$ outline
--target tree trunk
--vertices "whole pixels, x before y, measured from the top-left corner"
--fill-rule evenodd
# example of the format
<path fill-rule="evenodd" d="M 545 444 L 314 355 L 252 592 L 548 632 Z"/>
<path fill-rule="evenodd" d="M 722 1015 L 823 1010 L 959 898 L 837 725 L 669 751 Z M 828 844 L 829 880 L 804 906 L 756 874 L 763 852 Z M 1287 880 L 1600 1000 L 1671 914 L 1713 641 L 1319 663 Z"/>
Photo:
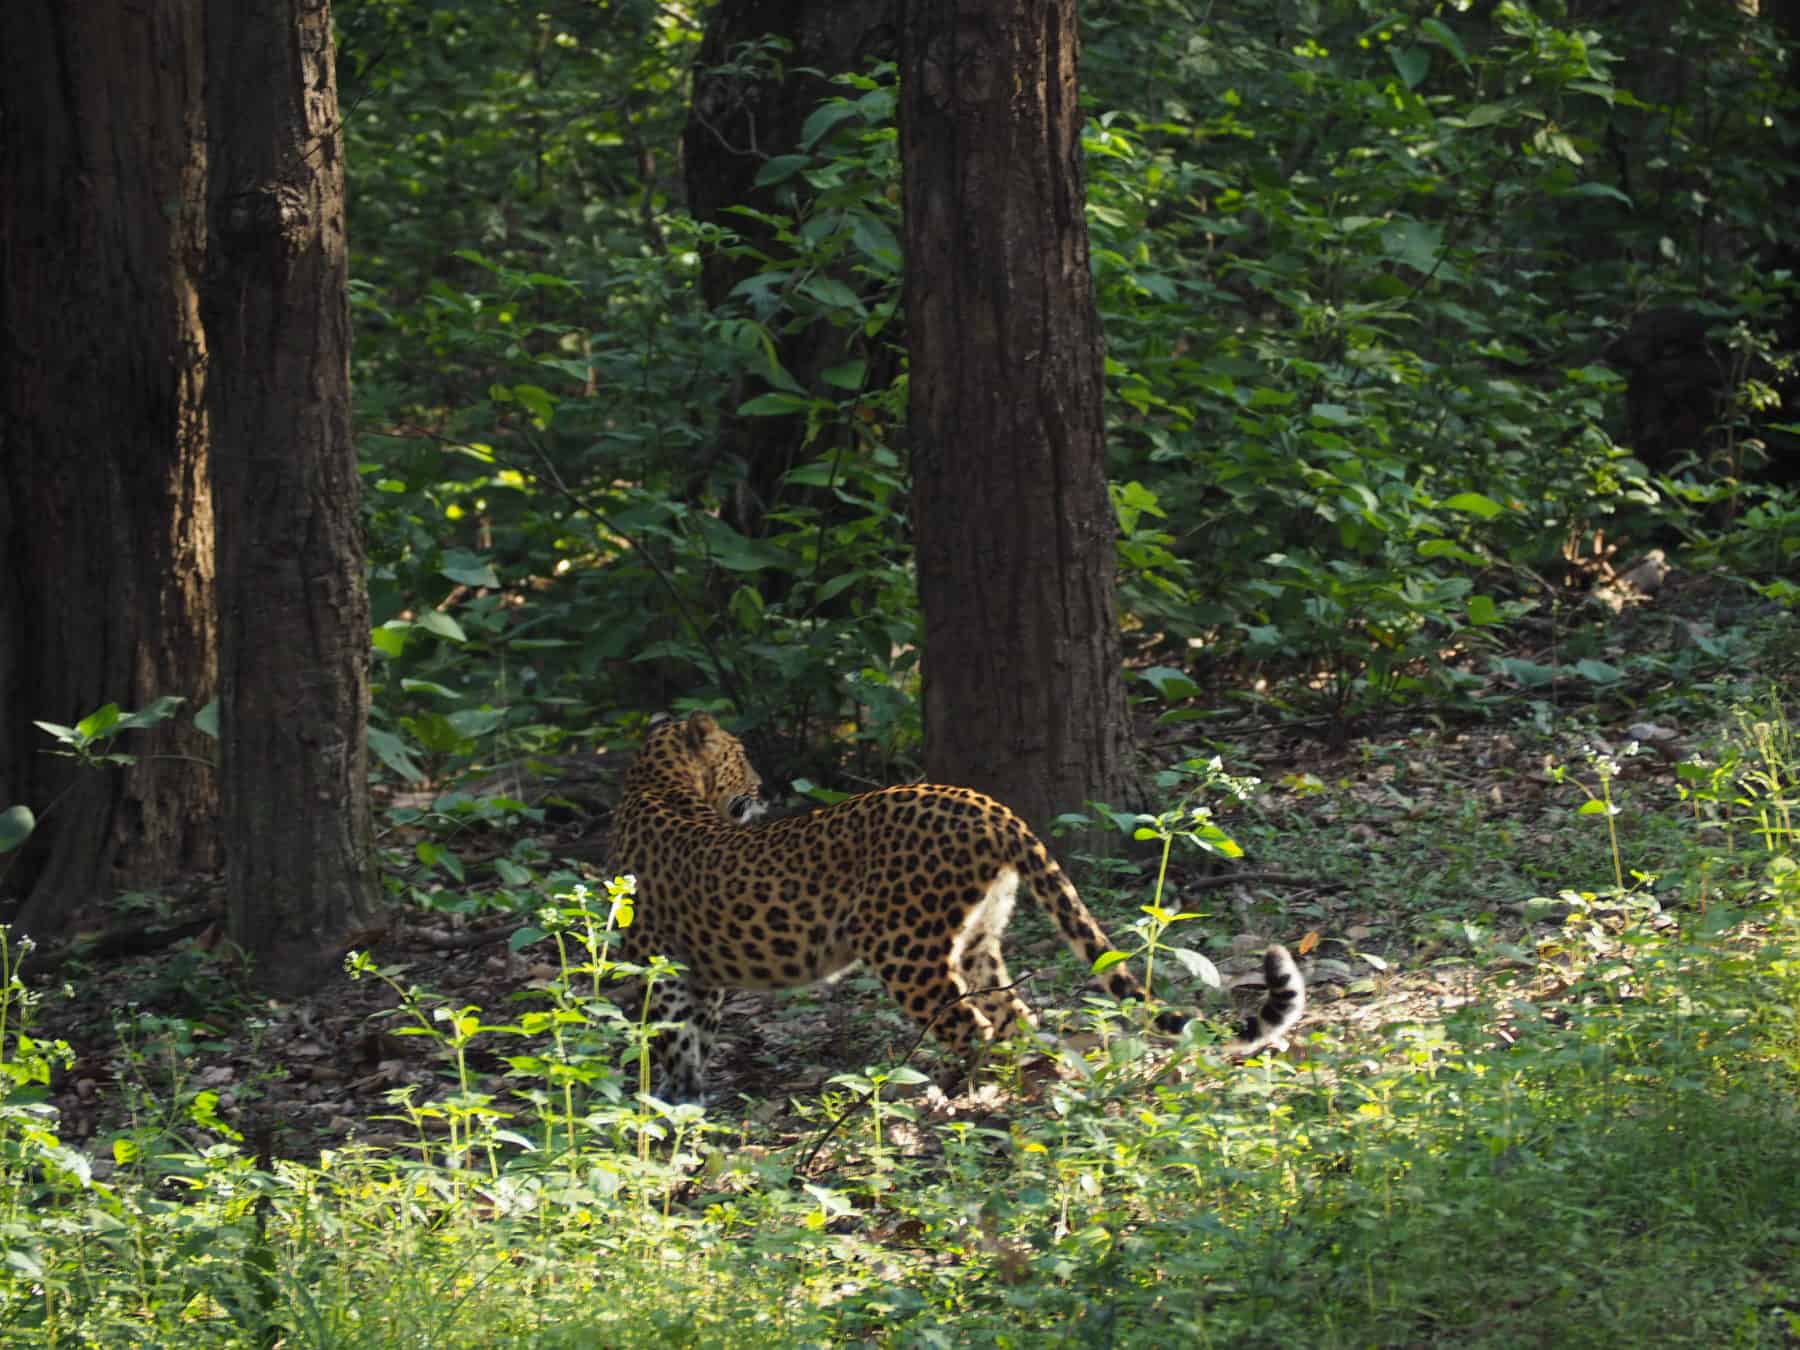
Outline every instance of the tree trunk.
<path fill-rule="evenodd" d="M 27 804 L 41 817 L 39 830 L 0 881 L 0 893 L 26 899 L 16 921 L 37 936 L 58 932 L 117 889 L 150 888 L 217 864 L 214 744 L 191 726 L 191 714 L 212 697 L 215 644 L 212 502 L 206 477 L 205 348 L 200 329 L 195 271 L 204 245 L 203 181 L 205 162 L 201 21 L 194 7 L 174 0 L 14 1 L 0 46 L 0 505 L 0 805 Z M 167 694 L 191 700 L 178 720 L 127 735 L 113 748 L 139 756 L 130 767 L 85 770 L 46 753 L 54 744 L 32 721 L 71 723 L 109 702 L 134 711 Z"/>
<path fill-rule="evenodd" d="M 1105 477 L 1101 336 L 1089 265 L 1079 133 L 1076 18 L 1074 0 L 914 0 L 902 29 L 902 135 L 914 529 L 924 634 L 926 765 L 931 778 L 978 787 L 1010 803 L 1041 831 L 1052 816 L 1092 798 L 1122 805 L 1136 800 L 1114 589 L 1116 524 Z"/>
<path fill-rule="evenodd" d="M 366 763 L 369 633 L 357 467 L 350 433 L 344 176 L 329 13 L 323 0 L 210 0 L 206 7 L 211 174 L 208 197 L 213 245 L 204 290 L 206 328 L 212 354 L 213 479 L 219 526 L 221 775 L 232 937 L 256 958 L 258 978 L 276 992 L 291 992 L 316 982 L 352 927 L 366 922 L 376 895 Z"/>
<path fill-rule="evenodd" d="M 761 253 L 779 257 L 783 249 L 769 224 L 728 209 L 746 205 L 765 212 L 792 212 L 794 192 L 807 190 L 799 179 L 772 186 L 757 183 L 758 175 L 771 158 L 798 151 L 806 118 L 827 99 L 845 91 L 827 77 L 842 72 L 865 71 L 892 54 L 896 0 L 723 0 L 712 12 L 695 64 L 695 82 L 682 146 L 687 203 L 693 218 L 729 228 Z M 767 386 L 730 389 L 710 457 L 737 461 L 744 475 L 725 502 L 724 518 L 742 534 L 763 535 L 767 513 L 783 491 L 783 476 L 816 452 L 804 443 L 805 419 L 799 415 L 738 417 L 734 409 Z M 827 368 L 860 353 L 861 334 L 816 322 L 778 333 L 775 352 L 784 369 L 806 390 L 831 394 L 819 376 Z M 702 259 L 702 292 L 709 308 L 726 306 L 735 287 L 759 268 L 758 260 L 713 250 Z M 771 65 L 744 59 L 744 48 L 771 36 L 791 43 L 778 74 Z M 846 265 L 838 279 L 856 289 L 857 279 Z M 870 355 L 876 381 L 883 348 Z M 779 587 L 779 578 L 765 577 L 765 594 Z M 836 434 L 854 444 L 854 433 L 846 428 Z M 831 509 L 831 495 L 820 494 L 822 504 Z"/>

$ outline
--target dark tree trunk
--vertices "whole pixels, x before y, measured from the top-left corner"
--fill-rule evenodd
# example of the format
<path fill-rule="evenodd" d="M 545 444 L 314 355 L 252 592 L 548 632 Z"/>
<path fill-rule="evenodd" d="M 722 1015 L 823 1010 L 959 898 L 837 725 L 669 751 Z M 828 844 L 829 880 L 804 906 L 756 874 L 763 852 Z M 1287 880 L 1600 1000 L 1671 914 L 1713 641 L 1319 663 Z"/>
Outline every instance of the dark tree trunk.
<path fill-rule="evenodd" d="M 762 253 L 780 253 L 771 227 L 727 208 L 744 204 L 766 212 L 792 211 L 794 193 L 807 190 L 801 180 L 758 186 L 757 176 L 772 157 L 797 152 L 806 118 L 827 98 L 844 92 L 829 75 L 867 69 L 893 55 L 896 0 L 722 0 L 712 11 L 695 65 L 694 88 L 682 144 L 687 202 L 694 218 L 731 229 Z M 729 390 L 711 458 L 737 461 L 743 476 L 725 501 L 725 519 L 743 534 L 761 535 L 768 510 L 782 491 L 782 476 L 816 452 L 802 442 L 806 426 L 801 416 L 737 417 L 734 409 L 763 388 Z M 779 335 L 776 352 L 784 368 L 806 389 L 830 394 L 818 377 L 825 369 L 855 355 L 859 333 L 818 322 Z M 702 260 L 702 293 L 710 308 L 726 305 L 734 287 L 758 269 L 756 260 L 713 251 Z M 780 58 L 784 74 L 742 60 L 744 45 L 772 36 L 787 39 L 791 49 Z M 854 287 L 857 278 L 847 274 L 837 278 Z"/>
<path fill-rule="evenodd" d="M 0 59 L 0 804 L 26 804 L 40 816 L 40 828 L 7 874 L 0 858 L 0 896 L 26 898 L 16 920 L 32 934 L 54 933 L 117 890 L 156 886 L 217 864 L 213 743 L 193 728 L 190 715 L 212 696 L 215 645 L 212 505 L 206 475 L 205 358 L 194 274 L 204 245 L 204 119 L 200 17 L 193 6 L 170 0 L 16 1 L 7 7 Z M 89 771 L 44 753 L 53 744 L 33 720 L 70 724 L 108 702 L 133 711 L 169 694 L 191 700 L 179 720 L 125 735 L 114 748 L 139 756 L 133 766 Z"/>
<path fill-rule="evenodd" d="M 1053 815 L 1093 798 L 1123 805 L 1136 799 L 1114 589 L 1116 524 L 1105 477 L 1101 335 L 1090 273 L 1079 140 L 1076 18 L 1074 0 L 913 0 L 902 31 L 902 138 L 914 529 L 924 630 L 926 768 L 933 779 L 976 786 L 1008 801 L 1040 831 Z"/>
<path fill-rule="evenodd" d="M 304 988 L 319 978 L 351 928 L 366 921 L 376 896 L 366 761 L 369 618 L 348 399 L 349 328 L 342 154 L 328 4 L 317 0 L 210 0 L 206 7 L 210 125 L 209 215 L 213 245 L 204 288 L 206 328 L 212 355 L 213 476 L 219 531 L 221 775 L 231 936 L 257 959 L 258 979 L 279 993 Z"/>

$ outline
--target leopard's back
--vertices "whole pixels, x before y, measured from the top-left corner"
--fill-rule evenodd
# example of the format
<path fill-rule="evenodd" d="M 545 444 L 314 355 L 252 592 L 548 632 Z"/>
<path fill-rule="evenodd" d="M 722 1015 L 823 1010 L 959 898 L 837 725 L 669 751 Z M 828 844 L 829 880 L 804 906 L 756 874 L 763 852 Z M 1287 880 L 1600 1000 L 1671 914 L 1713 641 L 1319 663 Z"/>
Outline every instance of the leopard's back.
<path fill-rule="evenodd" d="M 979 903 L 1006 869 L 1036 876 L 1046 861 L 1021 820 L 1004 805 L 969 789 L 914 785 L 879 789 L 797 816 L 745 825 L 731 824 L 691 792 L 649 791 L 627 798 L 615 818 L 613 852 L 617 865 L 638 878 L 637 914 L 628 946 L 645 954 L 658 950 L 685 964 L 703 982 L 741 988 L 779 988 L 809 983 L 838 973 L 885 943 L 888 955 L 923 962 L 927 944 L 949 937 L 961 911 Z"/>

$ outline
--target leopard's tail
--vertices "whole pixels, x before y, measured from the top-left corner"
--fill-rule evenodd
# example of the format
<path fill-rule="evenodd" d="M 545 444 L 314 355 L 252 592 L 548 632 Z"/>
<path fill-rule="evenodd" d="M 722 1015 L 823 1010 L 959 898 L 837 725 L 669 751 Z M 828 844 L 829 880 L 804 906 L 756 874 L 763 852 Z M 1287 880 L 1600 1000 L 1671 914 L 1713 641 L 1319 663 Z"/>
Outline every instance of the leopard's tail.
<path fill-rule="evenodd" d="M 1306 1008 L 1305 983 L 1297 964 L 1284 946 L 1270 945 L 1263 954 L 1265 998 L 1255 1013 L 1244 1022 L 1238 1036 L 1220 1049 L 1230 1059 L 1245 1059 L 1281 1039 L 1300 1021 Z M 1116 949 L 1057 862 L 1049 856 L 1040 841 L 1032 840 L 1028 882 L 1030 892 L 1056 925 L 1077 957 L 1091 968 L 1103 953 Z M 1146 991 L 1124 961 L 1109 965 L 1095 979 L 1113 998 L 1147 1000 Z M 1157 1016 L 1159 1028 L 1177 1034 L 1190 1018 L 1172 1011 Z"/>
<path fill-rule="evenodd" d="M 1024 881 L 1034 900 L 1051 919 L 1074 954 L 1089 970 L 1106 953 L 1117 949 L 1081 899 L 1071 880 L 1041 842 L 1030 835 L 1021 822 L 1019 828 L 1025 847 Z M 1147 1001 L 1147 992 L 1124 961 L 1115 961 L 1093 978 L 1112 998 Z"/>
<path fill-rule="evenodd" d="M 1265 998 L 1255 1013 L 1244 1022 L 1238 1037 L 1221 1048 L 1222 1054 L 1231 1059 L 1248 1058 L 1284 1036 L 1302 1019 L 1306 1005 L 1305 984 L 1297 964 L 1284 946 L 1271 944 L 1263 953 Z"/>

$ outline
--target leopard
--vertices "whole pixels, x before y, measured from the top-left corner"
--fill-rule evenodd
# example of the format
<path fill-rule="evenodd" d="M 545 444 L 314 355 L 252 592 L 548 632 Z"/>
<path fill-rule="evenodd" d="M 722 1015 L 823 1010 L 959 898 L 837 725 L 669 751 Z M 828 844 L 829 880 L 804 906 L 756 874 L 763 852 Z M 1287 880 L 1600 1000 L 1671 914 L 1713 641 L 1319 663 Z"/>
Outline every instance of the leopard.
<path fill-rule="evenodd" d="M 1022 889 L 1047 915 L 1088 970 L 1114 946 L 1055 857 L 1019 815 L 999 800 L 970 788 L 928 783 L 896 785 L 854 795 L 804 814 L 768 820 L 762 782 L 741 741 L 706 711 L 653 723 L 626 774 L 611 826 L 611 856 L 616 869 L 635 878 L 634 921 L 620 933 L 622 959 L 639 964 L 661 954 L 684 970 L 653 985 L 647 1011 L 667 1031 L 652 1042 L 656 1093 L 667 1100 L 705 1102 L 705 1072 L 729 990 L 779 990 L 833 980 L 859 964 L 869 967 L 909 1019 L 967 1062 L 1020 1027 L 1037 1027 L 1037 1014 L 1019 995 L 1006 966 L 1001 939 Z M 1276 943 L 1262 953 L 1265 998 L 1220 1052 L 1229 1060 L 1246 1059 L 1287 1036 L 1306 1011 L 1305 982 L 1288 949 Z M 1114 961 L 1095 978 L 1114 999 L 1148 1002 L 1145 989 L 1124 961 Z M 1189 1018 L 1168 1010 L 1156 1018 L 1160 1030 L 1178 1033 Z"/>

